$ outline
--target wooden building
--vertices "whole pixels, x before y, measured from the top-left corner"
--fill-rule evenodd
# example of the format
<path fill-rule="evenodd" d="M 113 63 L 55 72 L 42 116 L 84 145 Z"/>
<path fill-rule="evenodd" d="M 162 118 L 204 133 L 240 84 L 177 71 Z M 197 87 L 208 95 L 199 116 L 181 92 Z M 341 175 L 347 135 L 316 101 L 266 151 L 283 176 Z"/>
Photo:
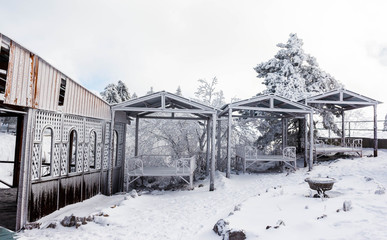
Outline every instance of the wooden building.
<path fill-rule="evenodd" d="M 125 123 L 116 122 L 111 132 L 111 110 L 109 104 L 74 81 L 37 55 L 6 36 L 0 34 L 1 51 L 0 56 L 0 118 L 15 118 L 16 122 L 14 159 L 2 160 L 0 155 L 0 167 L 13 165 L 13 181 L 7 182 L 0 180 L 0 184 L 5 184 L 9 186 L 13 194 L 5 194 L 0 191 L 0 206 L 7 209 L 1 209 L 0 225 L 15 230 L 21 229 L 25 223 L 34 221 L 62 207 L 91 197 L 99 193 L 110 194 L 123 190 L 123 160 Z M 7 195 L 16 196 L 8 200 Z M 110 155 L 114 151 L 114 158 Z"/>

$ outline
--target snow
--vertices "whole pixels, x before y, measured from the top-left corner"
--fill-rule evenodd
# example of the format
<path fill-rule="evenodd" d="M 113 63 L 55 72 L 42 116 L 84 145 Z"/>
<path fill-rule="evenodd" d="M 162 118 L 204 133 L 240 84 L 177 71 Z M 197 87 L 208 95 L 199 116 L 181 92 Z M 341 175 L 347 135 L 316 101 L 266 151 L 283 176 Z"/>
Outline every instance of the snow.
<path fill-rule="evenodd" d="M 228 221 L 232 229 L 244 229 L 248 239 L 387 239 L 385 216 L 387 215 L 387 199 L 384 193 L 387 185 L 387 150 L 381 150 L 377 158 L 362 158 L 344 159 L 328 162 L 319 162 L 310 173 L 302 168 L 293 173 L 264 173 L 237 175 L 232 174 L 231 179 L 226 179 L 223 173 L 217 172 L 215 181 L 216 191 L 209 192 L 209 180 L 197 181 L 193 191 L 184 190 L 178 191 L 157 191 L 141 194 L 133 199 L 129 193 L 118 194 L 110 197 L 99 195 L 80 203 L 68 206 L 41 219 L 41 229 L 27 230 L 18 234 L 21 239 L 188 239 L 222 239 L 211 230 L 219 218 Z M 331 198 L 311 198 L 316 192 L 309 189 L 308 184 L 303 180 L 308 177 L 316 177 L 321 178 L 330 177 L 337 180 L 332 190 L 326 192 Z M 59 221 L 72 214 L 79 217 L 85 217 L 102 213 L 106 216 L 95 216 L 95 221 L 79 227 L 66 228 L 58 224 L 55 229 L 45 228 L 50 223 Z M 369 155 L 372 150 L 365 150 L 364 156 Z M 344 201 L 346 205 L 347 211 L 343 210 Z"/>

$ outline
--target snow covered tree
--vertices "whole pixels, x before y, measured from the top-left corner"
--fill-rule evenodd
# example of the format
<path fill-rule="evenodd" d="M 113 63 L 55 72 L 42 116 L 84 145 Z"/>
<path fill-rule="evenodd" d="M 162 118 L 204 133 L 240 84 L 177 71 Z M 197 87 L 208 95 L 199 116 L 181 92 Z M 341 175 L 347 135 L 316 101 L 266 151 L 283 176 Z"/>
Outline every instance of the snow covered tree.
<path fill-rule="evenodd" d="M 175 93 L 175 94 L 179 96 L 183 96 L 182 95 L 181 87 L 179 85 Z"/>
<path fill-rule="evenodd" d="M 145 94 L 148 95 L 154 93 L 153 87 L 150 87 L 150 90 Z"/>
<path fill-rule="evenodd" d="M 119 80 L 117 85 L 113 83 L 109 84 L 105 87 L 104 91 L 100 93 L 103 99 L 109 103 L 118 103 L 129 100 L 130 99 L 130 95 L 127 87 L 125 83 L 120 80 Z"/>
<path fill-rule="evenodd" d="M 259 78 L 263 78 L 263 84 L 267 87 L 264 91 L 258 94 L 268 94 L 272 93 L 296 101 L 307 97 L 313 95 L 336 89 L 343 86 L 335 79 L 331 75 L 320 69 L 318 64 L 315 58 L 304 52 L 303 48 L 303 41 L 297 37 L 297 34 L 291 33 L 286 43 L 282 43 L 276 44 L 280 49 L 274 57 L 268 61 L 258 64 L 254 69 L 257 73 Z M 281 133 L 281 122 L 272 119 L 268 124 L 266 120 L 261 120 L 260 126 L 258 127 L 262 135 L 259 139 L 262 146 L 267 146 L 274 142 L 278 138 Z M 336 125 L 334 121 L 334 115 L 338 114 L 329 111 L 322 111 L 323 123 L 324 127 L 333 130 L 336 134 L 340 134 L 340 130 Z M 298 121 L 291 121 L 289 128 L 296 128 Z"/>
<path fill-rule="evenodd" d="M 225 105 L 225 100 L 224 95 L 222 90 L 217 91 L 216 88 L 217 83 L 218 85 L 218 81 L 216 77 L 215 77 L 210 81 L 208 81 L 204 79 L 200 79 L 198 80 L 199 84 L 199 86 L 195 94 L 199 101 L 203 102 L 205 104 L 215 107 L 221 107 L 224 103 Z"/>
<path fill-rule="evenodd" d="M 282 43 L 276 44 L 280 49 L 273 59 L 270 59 L 269 61 L 258 64 L 254 69 L 258 74 L 257 78 L 264 78 L 263 84 L 266 85 L 266 89 L 261 93 L 265 94 L 272 93 L 294 100 L 299 100 L 314 94 L 326 92 L 341 87 L 342 85 L 330 75 L 319 68 L 319 66 L 315 58 L 305 53 L 302 47 L 304 42 L 296 36 L 298 35 L 291 33 L 286 44 Z"/>
<path fill-rule="evenodd" d="M 115 84 L 108 84 L 105 88 L 103 92 L 100 93 L 102 97 L 106 102 L 111 103 L 117 103 L 121 102 L 121 97 L 120 97 Z"/>
<path fill-rule="evenodd" d="M 119 79 L 117 86 L 116 86 L 119 97 L 120 95 L 121 101 L 122 102 L 126 101 L 130 99 L 130 95 L 128 91 L 128 89 L 125 83 L 120 80 Z"/>
<path fill-rule="evenodd" d="M 138 98 L 137 94 L 135 92 L 133 93 L 131 98 L 133 99 Z"/>

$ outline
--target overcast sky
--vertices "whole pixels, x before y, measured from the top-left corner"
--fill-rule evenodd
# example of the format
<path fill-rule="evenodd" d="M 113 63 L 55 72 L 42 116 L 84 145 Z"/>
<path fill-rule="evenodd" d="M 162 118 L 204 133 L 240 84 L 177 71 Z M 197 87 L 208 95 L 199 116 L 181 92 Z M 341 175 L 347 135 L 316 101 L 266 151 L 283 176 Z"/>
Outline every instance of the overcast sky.
<path fill-rule="evenodd" d="M 263 90 L 262 80 L 258 79 L 253 69 L 256 65 L 273 57 L 278 50 L 275 44 L 287 41 L 289 33 L 297 33 L 299 38 L 303 39 L 305 52 L 315 56 L 321 68 L 343 83 L 346 88 L 386 103 L 380 106 L 379 119 L 382 119 L 387 112 L 387 1 L 336 1 L 286 0 L 281 1 L 269 0 L 242 1 L 214 0 L 189 0 L 83 1 L 72 0 L 60 1 L 0 0 L 1 8 L 0 32 L 8 36 L 46 60 L 67 75 L 92 91 L 99 92 L 109 83 L 116 83 L 119 79 L 126 83 L 131 93 L 136 92 L 138 96 L 143 96 L 152 86 L 156 92 L 162 90 L 174 92 L 180 85 L 184 96 L 193 97 L 200 78 L 210 80 L 216 76 L 219 82 L 218 88 L 223 90 L 227 101 L 234 97 L 248 98 Z"/>

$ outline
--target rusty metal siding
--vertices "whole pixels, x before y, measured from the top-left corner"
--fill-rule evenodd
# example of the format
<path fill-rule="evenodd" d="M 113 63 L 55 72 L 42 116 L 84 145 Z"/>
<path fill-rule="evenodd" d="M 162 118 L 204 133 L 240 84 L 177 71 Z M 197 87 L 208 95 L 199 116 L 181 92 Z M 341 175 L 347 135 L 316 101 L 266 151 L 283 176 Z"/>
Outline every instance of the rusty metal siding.
<path fill-rule="evenodd" d="M 13 41 L 11 41 L 10 48 L 10 56 L 7 74 L 7 79 L 4 97 L 4 103 L 19 106 L 52 111 L 56 111 L 60 110 L 63 113 L 110 120 L 110 106 L 104 101 L 91 92 L 62 73 L 42 59 Z M 65 97 L 63 107 L 58 105 L 61 80 L 62 78 L 66 80 L 66 86 Z"/>
<path fill-rule="evenodd" d="M 31 58 L 31 53 L 20 46 L 16 44 L 11 41 L 10 52 L 9 66 L 8 67 L 7 76 L 6 89 L 4 97 L 4 103 L 26 107 L 29 107 L 29 101 L 31 100 L 32 90 L 30 86 L 29 81 L 31 80 L 33 71 L 31 71 L 33 64 L 33 58 Z"/>

